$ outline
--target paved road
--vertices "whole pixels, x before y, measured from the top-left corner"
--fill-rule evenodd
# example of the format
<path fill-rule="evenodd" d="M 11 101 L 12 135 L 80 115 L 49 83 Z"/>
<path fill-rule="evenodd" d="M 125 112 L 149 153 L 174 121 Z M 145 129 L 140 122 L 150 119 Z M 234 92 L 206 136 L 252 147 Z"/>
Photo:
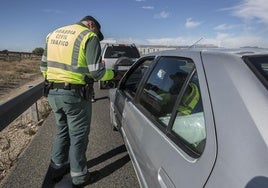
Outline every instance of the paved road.
<path fill-rule="evenodd" d="M 101 176 L 97 182 L 86 187 L 105 187 L 110 188 L 129 187 L 134 188 L 139 186 L 133 167 L 119 132 L 113 131 L 109 122 L 109 107 L 108 90 L 99 90 L 96 83 L 95 85 L 96 101 L 93 105 L 93 113 L 91 129 L 89 140 L 89 144 L 87 152 L 88 160 L 88 165 L 89 171 L 98 170 L 101 174 Z M 71 187 L 71 179 L 68 173 L 60 182 L 55 185 L 51 184 L 47 171 L 49 164 L 52 139 L 55 134 L 55 128 L 53 125 L 55 120 L 53 114 L 49 116 L 31 143 L 29 147 L 20 158 L 18 162 L 14 167 L 9 175 L 0 187 L 8 187 L 17 188 L 28 187 L 26 188 L 47 187 L 66 188 Z"/>

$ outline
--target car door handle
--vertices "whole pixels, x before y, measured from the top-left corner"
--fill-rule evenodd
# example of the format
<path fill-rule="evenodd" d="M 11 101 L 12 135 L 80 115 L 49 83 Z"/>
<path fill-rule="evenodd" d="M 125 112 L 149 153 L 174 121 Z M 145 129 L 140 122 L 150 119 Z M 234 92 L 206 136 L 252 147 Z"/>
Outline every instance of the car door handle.
<path fill-rule="evenodd" d="M 169 177 L 165 170 L 161 167 L 158 171 L 158 181 L 161 187 L 164 188 L 175 188 L 175 186 L 172 181 Z"/>

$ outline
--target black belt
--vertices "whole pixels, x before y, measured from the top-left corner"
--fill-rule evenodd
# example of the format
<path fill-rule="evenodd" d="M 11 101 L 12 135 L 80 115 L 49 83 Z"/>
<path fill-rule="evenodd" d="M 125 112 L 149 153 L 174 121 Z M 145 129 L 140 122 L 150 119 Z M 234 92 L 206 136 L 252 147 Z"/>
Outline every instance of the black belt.
<path fill-rule="evenodd" d="M 85 86 L 81 84 L 75 84 L 65 83 L 67 82 L 63 83 L 55 83 L 51 82 L 50 89 L 63 89 L 67 90 L 76 89 L 81 89 Z"/>

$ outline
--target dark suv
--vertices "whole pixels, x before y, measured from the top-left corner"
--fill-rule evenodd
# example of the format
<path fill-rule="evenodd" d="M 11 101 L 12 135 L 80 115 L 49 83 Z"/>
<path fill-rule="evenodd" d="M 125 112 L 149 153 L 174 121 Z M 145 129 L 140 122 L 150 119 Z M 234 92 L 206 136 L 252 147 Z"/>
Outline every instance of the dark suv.
<path fill-rule="evenodd" d="M 115 71 L 116 75 L 114 79 L 109 81 L 99 81 L 99 87 L 100 89 L 107 88 L 111 88 L 116 87 L 117 84 L 124 74 L 130 67 L 140 56 L 140 54 L 135 44 L 110 44 L 106 43 L 102 50 L 102 59 L 105 63 L 105 67 L 109 69 L 111 69 Z"/>

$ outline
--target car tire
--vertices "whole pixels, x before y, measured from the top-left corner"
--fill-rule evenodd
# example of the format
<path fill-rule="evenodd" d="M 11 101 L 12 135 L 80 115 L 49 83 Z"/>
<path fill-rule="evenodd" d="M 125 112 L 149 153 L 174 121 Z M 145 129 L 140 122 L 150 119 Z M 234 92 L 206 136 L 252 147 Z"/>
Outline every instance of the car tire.
<path fill-rule="evenodd" d="M 98 82 L 99 84 L 99 89 L 104 89 L 104 84 L 105 86 L 104 81 L 100 81 Z"/>
<path fill-rule="evenodd" d="M 112 128 L 113 131 L 118 131 L 118 128 L 117 127 L 113 125 Z"/>
<path fill-rule="evenodd" d="M 99 89 L 106 89 L 115 88 L 117 85 L 118 84 L 114 81 L 99 81 Z"/>
<path fill-rule="evenodd" d="M 119 59 L 115 62 L 114 67 L 114 69 L 117 73 L 118 70 L 118 66 L 125 66 L 130 67 L 134 62 L 131 58 L 125 57 L 122 57 L 118 58 Z"/>

